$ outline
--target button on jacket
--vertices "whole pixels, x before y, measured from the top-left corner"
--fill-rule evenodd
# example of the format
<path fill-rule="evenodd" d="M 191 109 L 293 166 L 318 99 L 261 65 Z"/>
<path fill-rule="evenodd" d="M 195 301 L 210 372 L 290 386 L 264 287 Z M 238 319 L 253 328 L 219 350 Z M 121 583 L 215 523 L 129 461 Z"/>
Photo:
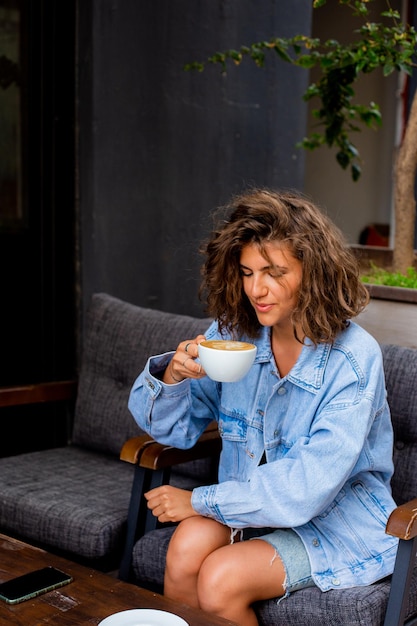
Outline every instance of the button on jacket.
<path fill-rule="evenodd" d="M 129 408 L 139 426 L 160 442 L 183 448 L 192 447 L 212 419 L 217 421 L 222 439 L 222 449 L 219 468 L 219 484 L 193 489 L 192 505 L 196 512 L 234 528 L 256 527 L 293 528 L 303 541 L 310 559 L 314 581 L 323 590 L 369 584 L 393 572 L 398 539 L 385 534 L 386 521 L 395 504 L 391 495 L 393 433 L 387 401 L 381 351 L 376 341 L 353 321 L 348 328 L 339 334 L 334 343 L 314 345 L 307 341 L 296 363 L 285 377 L 280 378 L 271 349 L 271 329 L 263 327 L 259 339 L 241 338 L 256 344 L 258 349 L 254 365 L 241 381 L 234 383 L 217 383 L 206 377 L 198 381 L 187 379 L 175 385 L 164 384 L 157 376 L 164 371 L 172 356 L 172 352 L 150 358 L 144 370 L 133 385 L 129 401 Z M 215 321 L 206 332 L 206 339 L 221 338 Z M 259 465 L 264 453 L 267 462 Z"/>

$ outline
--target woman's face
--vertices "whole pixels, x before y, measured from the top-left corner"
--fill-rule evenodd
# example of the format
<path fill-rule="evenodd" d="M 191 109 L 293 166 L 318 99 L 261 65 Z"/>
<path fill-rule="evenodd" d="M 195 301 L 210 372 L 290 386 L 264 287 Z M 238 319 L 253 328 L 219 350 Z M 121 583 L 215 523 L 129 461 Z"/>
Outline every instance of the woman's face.
<path fill-rule="evenodd" d="M 299 290 L 302 277 L 302 263 L 292 255 L 288 246 L 278 243 L 269 243 L 264 246 L 268 259 L 263 256 L 258 246 L 254 244 L 248 244 L 241 249 L 240 266 L 244 291 L 255 311 L 260 324 L 264 326 L 275 326 L 279 329 L 292 329 L 291 316 L 293 311 L 297 304 Z"/>

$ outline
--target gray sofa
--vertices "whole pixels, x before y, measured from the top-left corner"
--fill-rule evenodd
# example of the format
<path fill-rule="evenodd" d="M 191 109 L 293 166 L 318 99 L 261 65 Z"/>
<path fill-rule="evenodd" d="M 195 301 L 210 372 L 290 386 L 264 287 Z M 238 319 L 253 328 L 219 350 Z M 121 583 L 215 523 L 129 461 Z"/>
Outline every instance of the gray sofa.
<path fill-rule="evenodd" d="M 67 446 L 0 458 L 0 531 L 65 555 L 74 560 L 91 564 L 101 569 L 113 569 L 118 566 L 125 541 L 126 523 L 134 468 L 118 459 L 125 440 L 141 434 L 127 407 L 129 393 L 134 380 L 151 354 L 173 348 L 186 336 L 194 336 L 206 330 L 209 321 L 155 311 L 135 306 L 105 294 L 94 294 L 88 310 L 86 329 L 71 436 Z M 0 388 L 0 406 L 47 401 L 47 395 L 56 399 L 58 387 L 68 394 L 69 385 L 53 384 L 29 386 L 26 392 Z M 200 461 L 178 469 L 178 485 L 191 487 L 199 483 L 208 466 L 208 461 Z"/>

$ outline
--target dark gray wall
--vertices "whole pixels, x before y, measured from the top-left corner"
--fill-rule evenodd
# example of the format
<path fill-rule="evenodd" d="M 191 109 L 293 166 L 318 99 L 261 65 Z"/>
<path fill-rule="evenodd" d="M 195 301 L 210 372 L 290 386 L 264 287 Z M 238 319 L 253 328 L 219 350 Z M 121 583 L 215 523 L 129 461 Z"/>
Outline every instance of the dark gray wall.
<path fill-rule="evenodd" d="M 271 54 L 262 70 L 248 60 L 239 68 L 231 66 L 223 76 L 218 66 L 211 66 L 201 74 L 183 72 L 184 63 L 204 59 L 213 52 L 280 35 L 287 36 L 300 32 L 310 33 L 311 0 L 88 0 L 79 3 L 78 81 L 79 157 L 80 294 L 84 307 L 94 291 L 104 291 L 137 304 L 176 312 L 203 314 L 203 308 L 197 297 L 200 262 L 198 247 L 210 228 L 210 212 L 249 185 L 302 188 L 304 171 L 303 153 L 294 146 L 305 134 L 306 110 L 301 96 L 309 81 L 307 72 L 295 70 Z"/>

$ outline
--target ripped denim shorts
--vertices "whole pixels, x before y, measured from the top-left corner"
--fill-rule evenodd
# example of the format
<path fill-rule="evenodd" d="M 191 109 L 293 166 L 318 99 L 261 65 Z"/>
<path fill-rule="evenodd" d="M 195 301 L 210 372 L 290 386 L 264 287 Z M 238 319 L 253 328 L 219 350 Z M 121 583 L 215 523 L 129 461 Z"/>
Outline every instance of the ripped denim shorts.
<path fill-rule="evenodd" d="M 243 533 L 243 539 L 260 539 L 269 543 L 274 547 L 284 566 L 286 574 L 285 591 L 284 597 L 287 597 L 291 592 L 315 585 L 311 575 L 311 568 L 308 556 L 303 543 L 297 534 L 291 529 L 266 529 L 245 529 Z"/>

